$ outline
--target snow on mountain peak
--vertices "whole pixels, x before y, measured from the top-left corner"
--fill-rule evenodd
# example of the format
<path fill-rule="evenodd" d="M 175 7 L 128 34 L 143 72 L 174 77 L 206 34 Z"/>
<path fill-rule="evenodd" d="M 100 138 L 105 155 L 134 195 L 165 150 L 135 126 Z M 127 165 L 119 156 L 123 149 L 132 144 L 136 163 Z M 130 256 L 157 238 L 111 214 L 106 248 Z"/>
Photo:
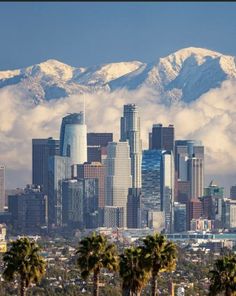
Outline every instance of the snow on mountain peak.
<path fill-rule="evenodd" d="M 181 100 L 188 102 L 196 99 L 210 89 L 220 86 L 223 81 L 236 78 L 236 61 L 235 57 L 226 55 L 210 50 L 204 48 L 188 47 L 179 50 L 164 57 L 160 58 L 155 62 L 146 64 L 138 61 L 122 62 L 109 63 L 85 68 L 73 67 L 57 60 L 51 59 L 41 63 L 23 69 L 10 71 L 0 71 L 0 88 L 11 85 L 15 85 L 30 91 L 33 101 L 37 103 L 42 101 L 66 97 L 72 94 L 84 92 L 93 92 L 100 89 L 111 91 L 123 88 L 130 89 L 136 89 L 145 86 L 153 89 L 165 101 Z"/>
<path fill-rule="evenodd" d="M 65 80 L 70 80 L 73 76 L 73 72 L 75 68 L 61 62 L 57 60 L 51 59 L 48 60 L 39 64 L 34 65 L 27 68 L 26 68 L 24 72 L 28 75 L 42 75 L 51 76 L 60 79 L 67 81 Z"/>
<path fill-rule="evenodd" d="M 138 69 L 143 63 L 142 63 L 138 61 L 133 61 L 129 62 L 118 62 L 114 63 L 104 64 L 97 66 L 92 67 L 87 69 L 82 75 L 77 78 L 77 82 L 88 85 L 105 84 L 113 80 L 121 77 Z"/>

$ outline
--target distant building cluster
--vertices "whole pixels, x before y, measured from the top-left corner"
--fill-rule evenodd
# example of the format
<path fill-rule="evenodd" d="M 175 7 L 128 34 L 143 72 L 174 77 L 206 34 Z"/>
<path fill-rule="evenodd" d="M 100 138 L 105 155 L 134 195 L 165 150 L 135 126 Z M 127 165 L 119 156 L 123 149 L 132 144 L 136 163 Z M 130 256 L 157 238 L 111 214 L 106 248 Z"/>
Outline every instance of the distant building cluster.
<path fill-rule="evenodd" d="M 62 118 L 59 140 L 50 137 L 46 139 L 32 139 L 32 185 L 28 185 L 24 190 L 9 193 L 7 203 L 5 197 L 5 167 L 0 165 L 0 223 L 10 224 L 17 233 L 40 233 L 59 230 L 66 231 L 92 229 L 100 227 L 130 229 L 150 229 L 169 234 L 190 231 L 215 231 L 221 229 L 231 230 L 236 229 L 236 185 L 231 187 L 230 199 L 224 196 L 224 188 L 220 187 L 213 181 L 204 189 L 204 147 L 201 141 L 189 139 L 175 140 L 175 129 L 173 125 L 165 126 L 161 124 L 153 124 L 149 137 L 149 146 L 145 151 L 142 147 L 140 118 L 137 104 L 128 104 L 123 106 L 123 113 L 120 120 L 120 138 L 119 142 L 114 142 L 112 133 L 103 133 L 87 132 L 84 112 L 70 114 Z"/>

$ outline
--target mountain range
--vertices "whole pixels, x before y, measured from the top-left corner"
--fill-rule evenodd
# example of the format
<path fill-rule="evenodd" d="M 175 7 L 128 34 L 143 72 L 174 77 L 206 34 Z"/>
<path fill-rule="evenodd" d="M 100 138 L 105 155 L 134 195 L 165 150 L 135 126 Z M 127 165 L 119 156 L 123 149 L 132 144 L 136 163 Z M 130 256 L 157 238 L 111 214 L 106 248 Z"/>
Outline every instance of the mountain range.
<path fill-rule="evenodd" d="M 224 80 L 236 79 L 236 58 L 203 48 L 189 47 L 177 51 L 167 56 L 150 63 L 144 63 L 139 61 L 121 62 L 104 64 L 86 68 L 82 67 L 74 67 L 53 59 L 25 68 L 16 70 L 0 71 L 0 88 L 12 86 L 27 93 L 27 97 L 36 104 L 45 101 L 66 97 L 72 94 L 83 93 L 93 93 L 101 90 L 109 92 L 124 88 L 130 90 L 135 90 L 144 87 L 150 88 L 154 91 L 165 101 L 183 101 L 187 103 L 193 101 L 208 91 L 213 88 L 219 87 Z"/>

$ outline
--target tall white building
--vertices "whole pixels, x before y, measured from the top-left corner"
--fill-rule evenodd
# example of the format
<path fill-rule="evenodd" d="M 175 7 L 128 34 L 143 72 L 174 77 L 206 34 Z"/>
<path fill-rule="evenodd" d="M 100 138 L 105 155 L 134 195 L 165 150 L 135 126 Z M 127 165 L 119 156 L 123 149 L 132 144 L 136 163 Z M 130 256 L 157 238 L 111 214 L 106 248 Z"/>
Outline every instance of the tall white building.
<path fill-rule="evenodd" d="M 105 200 L 106 206 L 111 206 L 119 208 L 124 208 L 123 222 L 116 226 L 122 227 L 126 227 L 127 223 L 127 208 L 128 190 L 132 185 L 131 166 L 131 162 L 129 154 L 130 150 L 128 142 L 110 142 L 107 147 L 107 159 L 105 160 L 106 170 L 106 202 Z"/>
<path fill-rule="evenodd" d="M 174 161 L 173 152 L 171 151 L 164 151 L 162 157 L 163 172 L 162 181 L 162 200 L 163 210 L 165 214 L 165 228 L 166 232 L 170 233 L 173 231 L 174 219 L 174 212 L 173 214 L 174 206 L 173 208 L 174 202 L 174 194 L 175 176 L 175 172 Z"/>
<path fill-rule="evenodd" d="M 3 212 L 4 210 L 5 204 L 6 206 L 5 190 L 5 166 L 1 165 L 0 166 L 0 212 Z"/>
<path fill-rule="evenodd" d="M 142 181 L 141 178 L 142 148 L 142 142 L 140 138 L 140 119 L 137 106 L 134 104 L 127 104 L 129 105 L 124 105 L 123 116 L 121 119 L 120 131 L 121 137 L 120 141 L 128 141 L 130 148 L 131 167 L 132 183 L 132 188 L 141 188 Z"/>
<path fill-rule="evenodd" d="M 62 156 L 66 156 L 70 157 L 71 165 L 82 164 L 87 161 L 87 127 L 85 123 L 84 116 L 84 112 L 74 113 L 67 116 L 63 118 L 61 126 L 60 139 L 60 151 Z"/>

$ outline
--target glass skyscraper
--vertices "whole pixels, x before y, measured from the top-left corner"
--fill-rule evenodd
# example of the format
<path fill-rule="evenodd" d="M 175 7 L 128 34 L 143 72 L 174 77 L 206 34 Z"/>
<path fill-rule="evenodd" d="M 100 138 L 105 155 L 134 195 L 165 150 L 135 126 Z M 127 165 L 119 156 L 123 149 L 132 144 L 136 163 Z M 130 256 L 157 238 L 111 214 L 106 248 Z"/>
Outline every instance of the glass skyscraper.
<path fill-rule="evenodd" d="M 157 150 L 144 150 L 142 158 L 142 201 L 141 205 L 142 209 L 142 225 L 146 225 L 148 215 L 148 211 L 162 211 L 161 192 L 161 169 L 162 155 L 161 151 Z"/>
<path fill-rule="evenodd" d="M 61 156 L 68 156 L 70 159 L 70 164 L 72 165 L 81 164 L 87 161 L 87 127 L 84 121 L 84 112 L 75 113 L 65 116 L 62 120 L 60 135 L 60 152 Z"/>
<path fill-rule="evenodd" d="M 42 186 L 42 189 L 45 194 L 48 194 L 48 165 L 49 157 L 52 156 L 59 155 L 60 153 L 59 146 L 60 148 L 60 141 L 56 140 L 51 137 L 47 139 L 32 139 L 32 184 Z"/>

